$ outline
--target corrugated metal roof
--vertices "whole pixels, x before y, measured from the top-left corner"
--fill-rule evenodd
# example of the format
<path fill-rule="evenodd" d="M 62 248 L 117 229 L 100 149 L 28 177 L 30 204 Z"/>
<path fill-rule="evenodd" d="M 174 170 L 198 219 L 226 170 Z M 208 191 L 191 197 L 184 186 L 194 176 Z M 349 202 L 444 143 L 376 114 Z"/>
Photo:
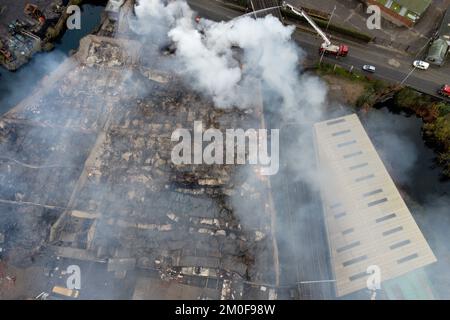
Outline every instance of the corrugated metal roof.
<path fill-rule="evenodd" d="M 435 257 L 377 153 L 361 123 L 356 115 L 351 115 L 315 124 L 316 152 L 321 173 L 323 206 L 334 274 L 336 278 L 336 290 L 339 297 L 365 288 L 368 277 L 367 268 L 372 265 L 377 265 L 381 270 L 381 281 L 391 279 L 436 261 Z"/>
<path fill-rule="evenodd" d="M 428 51 L 428 53 L 426 59 L 428 61 L 438 65 L 442 65 L 444 63 L 448 50 L 448 44 L 445 40 L 441 39 L 434 40 Z"/>

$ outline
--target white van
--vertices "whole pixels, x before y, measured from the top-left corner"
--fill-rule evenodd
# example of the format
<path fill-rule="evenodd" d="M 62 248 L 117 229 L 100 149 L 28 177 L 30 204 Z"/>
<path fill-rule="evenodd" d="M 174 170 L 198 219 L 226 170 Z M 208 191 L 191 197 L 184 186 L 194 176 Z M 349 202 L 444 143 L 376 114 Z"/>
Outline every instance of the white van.
<path fill-rule="evenodd" d="M 415 60 L 413 63 L 413 66 L 419 69 L 426 70 L 429 68 L 429 63 L 428 63 L 424 61 L 419 60 Z"/>

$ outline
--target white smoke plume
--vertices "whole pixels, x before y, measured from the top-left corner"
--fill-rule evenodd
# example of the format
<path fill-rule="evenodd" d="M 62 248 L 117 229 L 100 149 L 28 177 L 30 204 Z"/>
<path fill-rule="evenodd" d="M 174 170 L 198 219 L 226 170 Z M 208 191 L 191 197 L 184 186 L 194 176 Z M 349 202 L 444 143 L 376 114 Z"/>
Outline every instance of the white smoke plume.
<path fill-rule="evenodd" d="M 320 106 L 325 100 L 326 90 L 317 79 L 299 77 L 298 65 L 304 53 L 290 40 L 295 27 L 285 26 L 276 18 L 270 15 L 259 19 L 247 17 L 238 18 L 228 22 L 215 23 L 202 18 L 198 24 L 194 19 L 195 14 L 184 1 L 141 0 L 135 8 L 137 19 L 133 30 L 140 34 L 158 34 L 161 30 L 177 47 L 176 55 L 183 63 L 183 72 L 200 91 L 205 92 L 212 97 L 217 107 L 233 107 L 248 108 L 252 106 L 257 80 L 261 81 L 263 89 L 267 90 L 281 98 L 282 106 L 291 111 L 298 109 L 298 105 L 316 107 Z M 232 50 L 238 46 L 242 51 Z M 308 99 L 301 98 L 307 95 Z M 239 59 L 235 58 L 239 54 Z"/>
<path fill-rule="evenodd" d="M 295 142 L 303 146 L 311 146 L 312 124 L 323 119 L 327 90 L 326 85 L 317 77 L 301 73 L 301 64 L 305 55 L 292 39 L 295 26 L 285 26 L 276 18 L 270 15 L 263 18 L 254 19 L 248 16 L 240 17 L 227 22 L 215 22 L 202 18 L 196 23 L 196 15 L 183 0 L 166 1 L 158 0 L 141 0 L 135 8 L 136 20 L 133 26 L 133 30 L 144 37 L 143 41 L 158 38 L 157 45 L 171 43 L 176 45 L 177 71 L 186 77 L 188 83 L 199 91 L 212 97 L 216 107 L 223 108 L 237 107 L 247 109 L 255 105 L 260 87 L 264 97 L 264 106 L 266 110 L 277 110 L 285 123 L 294 124 L 299 130 L 295 132 Z M 288 147 L 285 160 L 296 166 L 296 178 L 302 178 L 317 186 L 314 170 L 315 165 L 314 151 L 311 147 L 293 148 Z"/>

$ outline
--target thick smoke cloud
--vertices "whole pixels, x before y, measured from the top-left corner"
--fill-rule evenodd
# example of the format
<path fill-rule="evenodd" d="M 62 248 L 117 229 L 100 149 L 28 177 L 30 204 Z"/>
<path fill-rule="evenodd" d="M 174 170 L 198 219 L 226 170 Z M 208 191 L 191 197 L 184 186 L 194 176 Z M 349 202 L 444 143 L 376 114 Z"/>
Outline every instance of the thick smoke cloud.
<path fill-rule="evenodd" d="M 169 41 L 176 46 L 177 71 L 182 73 L 189 84 L 199 91 L 212 97 L 217 108 L 237 107 L 246 109 L 255 106 L 255 97 L 261 88 L 264 99 L 264 106 L 267 111 L 274 111 L 281 115 L 283 123 L 293 123 L 297 130 L 291 130 L 295 137 L 295 143 L 302 146 L 311 145 L 312 124 L 323 119 L 327 90 L 325 84 L 317 77 L 301 73 L 300 65 L 306 55 L 291 38 L 295 28 L 291 26 L 285 26 L 276 18 L 270 15 L 263 18 L 254 19 L 248 16 L 237 18 L 227 22 L 216 23 L 203 18 L 197 23 L 194 18 L 196 14 L 182 1 L 141 0 L 135 9 L 137 19 L 133 22 L 133 30 L 145 39 L 153 42 L 157 39 L 157 44 L 165 44 Z M 305 179 L 316 187 L 314 151 L 312 147 L 299 149 L 287 147 L 285 151 L 285 159 L 296 166 L 293 178 Z"/>
<path fill-rule="evenodd" d="M 30 63 L 14 73 L 10 73 L 1 69 L 0 78 L 3 83 L 0 89 L 0 114 L 6 113 L 11 108 L 21 101 L 35 86 L 44 76 L 49 74 L 57 68 L 67 57 L 65 54 L 59 51 L 51 51 L 53 52 L 36 55 Z"/>
<path fill-rule="evenodd" d="M 410 172 L 414 167 L 418 158 L 418 151 L 413 142 L 408 137 L 406 131 L 410 130 L 407 124 L 416 125 L 411 118 L 400 127 L 394 126 L 395 122 L 391 121 L 386 121 L 385 117 L 390 115 L 381 111 L 369 113 L 364 117 L 364 124 L 367 131 L 377 133 L 371 135 L 371 139 L 384 163 L 388 165 L 388 170 L 398 184 L 402 184 L 410 182 Z M 401 154 L 401 157 L 395 156 Z"/>
<path fill-rule="evenodd" d="M 293 112 L 299 104 L 307 102 L 300 97 L 308 95 L 307 104 L 317 107 L 324 101 L 326 91 L 317 80 L 302 81 L 299 77 L 297 66 L 304 54 L 290 39 L 295 28 L 291 26 L 286 27 L 277 19 L 270 15 L 262 19 L 255 19 L 244 17 L 227 22 L 215 23 L 202 19 L 197 24 L 193 19 L 195 15 L 184 1 L 172 1 L 165 5 L 161 0 L 140 1 L 136 9 L 137 21 L 134 26 L 134 31 L 144 35 L 152 33 L 153 39 L 159 31 L 167 32 L 167 36 L 177 47 L 176 55 L 183 63 L 183 72 L 200 91 L 208 93 L 213 99 L 217 107 L 233 107 L 248 108 L 252 106 L 256 85 L 261 80 L 263 88 L 282 99 L 282 107 Z M 157 21 L 165 24 L 156 26 L 150 21 Z M 232 49 L 238 47 L 243 50 Z"/>
<path fill-rule="evenodd" d="M 163 1 L 149 1 L 145 0 L 143 1 L 139 1 L 135 8 L 136 20 L 130 20 L 130 28 L 136 33 L 145 36 L 143 39 L 153 44 L 162 45 L 168 41 L 167 34 L 171 28 L 173 28 L 179 19 L 185 19 L 193 14 L 187 3 L 180 1 L 172 1 L 165 5 Z"/>

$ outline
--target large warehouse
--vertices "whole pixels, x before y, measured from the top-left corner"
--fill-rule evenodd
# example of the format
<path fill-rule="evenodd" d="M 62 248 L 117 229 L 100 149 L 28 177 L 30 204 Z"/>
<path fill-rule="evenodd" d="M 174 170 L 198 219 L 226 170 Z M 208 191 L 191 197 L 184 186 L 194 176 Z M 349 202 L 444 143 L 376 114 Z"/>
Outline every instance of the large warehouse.
<path fill-rule="evenodd" d="M 351 115 L 315 124 L 316 153 L 321 174 L 323 207 L 329 242 L 332 267 L 336 281 L 336 296 L 343 296 L 367 288 L 368 268 L 376 265 L 381 271 L 381 281 L 389 280 L 408 273 L 436 261 L 435 257 L 370 140 L 357 116 Z"/>

